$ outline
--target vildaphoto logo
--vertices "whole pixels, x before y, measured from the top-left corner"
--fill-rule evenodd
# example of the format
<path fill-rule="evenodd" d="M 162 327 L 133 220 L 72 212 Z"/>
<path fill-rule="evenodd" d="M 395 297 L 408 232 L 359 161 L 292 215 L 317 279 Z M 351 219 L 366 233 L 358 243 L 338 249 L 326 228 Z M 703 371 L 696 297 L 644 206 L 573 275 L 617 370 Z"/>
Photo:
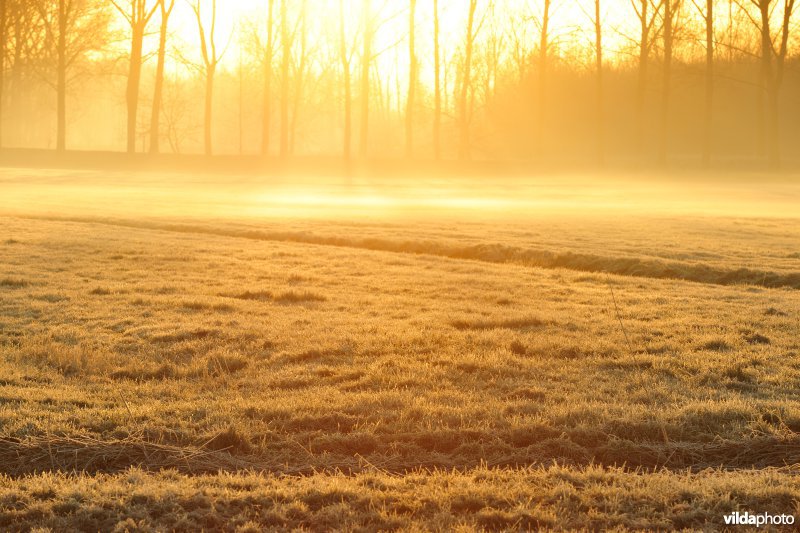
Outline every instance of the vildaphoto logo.
<path fill-rule="evenodd" d="M 726 525 L 747 525 L 759 527 L 767 525 L 793 525 L 795 521 L 795 516 L 786 514 L 774 515 L 767 513 L 754 514 L 747 512 L 741 513 L 737 511 L 724 516 L 724 521 Z"/>

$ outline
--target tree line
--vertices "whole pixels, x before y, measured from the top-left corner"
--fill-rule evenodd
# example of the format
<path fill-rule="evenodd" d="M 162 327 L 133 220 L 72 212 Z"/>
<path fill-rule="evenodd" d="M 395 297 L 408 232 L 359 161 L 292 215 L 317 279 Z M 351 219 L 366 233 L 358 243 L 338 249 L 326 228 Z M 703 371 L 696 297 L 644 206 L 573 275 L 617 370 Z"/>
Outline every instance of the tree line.
<path fill-rule="evenodd" d="M 20 146 L 26 142 L 16 132 L 39 120 L 43 130 L 54 121 L 56 151 L 67 150 L 70 129 L 82 119 L 67 107 L 86 108 L 100 81 L 125 104 L 108 110 L 110 115 L 124 114 L 124 146 L 128 153 L 146 152 L 178 151 L 194 127 L 202 131 L 195 144 L 207 155 L 215 154 L 215 141 L 230 139 L 238 127 L 239 149 L 247 142 L 250 151 L 285 157 L 299 153 L 339 153 L 343 158 L 366 157 L 397 145 L 405 157 L 459 158 L 488 157 L 541 159 L 581 152 L 602 164 L 610 157 L 649 157 L 661 163 L 688 154 L 710 164 L 715 157 L 739 153 L 743 144 L 774 167 L 779 165 L 784 148 L 797 138 L 798 56 L 795 0 L 531 0 L 522 3 L 499 0 L 328 0 L 326 4 L 305 0 L 262 0 L 257 13 L 222 35 L 218 24 L 224 6 L 213 0 L 0 0 L 0 146 Z M 177 9 L 188 9 L 194 25 L 191 42 L 174 30 Z M 232 116 L 232 103 L 238 104 L 238 125 L 220 128 L 216 115 Z"/>

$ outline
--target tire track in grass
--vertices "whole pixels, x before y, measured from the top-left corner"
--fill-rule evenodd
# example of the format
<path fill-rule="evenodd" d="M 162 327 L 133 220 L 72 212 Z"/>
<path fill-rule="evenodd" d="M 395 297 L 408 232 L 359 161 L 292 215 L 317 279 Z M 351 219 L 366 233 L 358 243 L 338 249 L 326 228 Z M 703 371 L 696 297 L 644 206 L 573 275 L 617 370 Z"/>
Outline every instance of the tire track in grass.
<path fill-rule="evenodd" d="M 474 245 L 461 245 L 438 241 L 424 240 L 419 241 L 366 237 L 332 236 L 303 231 L 284 231 L 228 228 L 217 228 L 196 224 L 91 217 L 23 216 L 16 215 L 11 218 L 60 222 L 71 222 L 190 234 L 200 234 L 265 241 L 307 244 L 417 255 L 426 255 L 499 264 L 513 264 L 550 269 L 563 269 L 592 273 L 604 273 L 641 278 L 677 280 L 717 285 L 745 285 L 773 288 L 800 289 L 800 271 L 783 273 L 766 270 L 744 268 L 726 269 L 699 262 L 667 261 L 630 257 L 608 256 L 567 251 L 560 252 L 544 249 L 525 248 L 488 242 Z"/>

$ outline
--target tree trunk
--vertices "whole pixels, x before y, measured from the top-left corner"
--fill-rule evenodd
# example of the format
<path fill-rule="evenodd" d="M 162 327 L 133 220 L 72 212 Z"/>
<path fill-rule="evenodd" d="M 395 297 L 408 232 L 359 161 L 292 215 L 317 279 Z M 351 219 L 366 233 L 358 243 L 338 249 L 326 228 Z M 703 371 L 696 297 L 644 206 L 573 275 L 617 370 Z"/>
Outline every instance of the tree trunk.
<path fill-rule="evenodd" d="M 643 151 L 644 127 L 644 103 L 646 91 L 649 57 L 649 35 L 650 27 L 648 19 L 648 9 L 650 0 L 641 0 L 641 9 L 639 15 L 641 26 L 639 56 L 638 79 L 635 110 L 637 152 L 641 155 Z"/>
<path fill-rule="evenodd" d="M 363 46 L 361 72 L 361 109 L 360 122 L 359 157 L 366 157 L 368 150 L 368 138 L 370 95 L 370 74 L 372 58 L 371 42 L 372 38 L 372 23 L 370 9 L 370 0 L 364 0 L 362 9 L 363 23 Z"/>
<path fill-rule="evenodd" d="M 766 123 L 766 134 L 765 138 L 768 162 L 771 167 L 778 167 L 780 155 L 777 140 L 778 134 L 777 130 L 778 116 L 777 90 L 772 65 L 772 58 L 773 52 L 770 25 L 770 1 L 761 0 L 759 4 L 761 19 L 761 70 L 765 87 L 767 104 Z"/>
<path fill-rule="evenodd" d="M 595 0 L 595 20 L 596 74 L 596 89 L 597 125 L 596 123 L 597 160 L 599 165 L 603 167 L 605 160 L 604 121 L 604 94 L 603 71 L 603 54 L 601 12 L 601 0 Z"/>
<path fill-rule="evenodd" d="M 290 52 L 290 40 L 287 16 L 287 0 L 282 0 L 281 5 L 281 40 L 282 44 L 281 81 L 281 117 L 280 140 L 280 156 L 284 158 L 288 156 L 289 148 L 289 78 Z"/>
<path fill-rule="evenodd" d="M 64 152 L 66 148 L 66 45 L 67 15 L 66 0 L 59 0 L 58 23 L 59 29 L 57 51 L 57 144 L 56 148 L 58 152 Z"/>
<path fill-rule="evenodd" d="M 470 0 L 465 47 L 465 56 L 458 102 L 459 142 L 459 159 L 464 160 L 469 159 L 471 155 L 470 126 L 468 103 L 469 88 L 471 84 L 472 52 L 473 54 L 474 37 L 473 33 L 474 25 L 475 13 L 477 6 L 477 0 Z"/>
<path fill-rule="evenodd" d="M 160 0 L 161 12 L 161 23 L 155 84 L 152 108 L 151 113 L 150 138 L 150 153 L 155 154 L 159 153 L 160 149 L 160 115 L 163 92 L 166 48 L 168 25 L 169 18 L 174 7 L 174 0 L 170 0 L 170 7 L 166 8 L 165 0 Z"/>
<path fill-rule="evenodd" d="M 714 0 L 706 0 L 706 11 L 705 15 L 706 29 L 706 90 L 705 113 L 703 129 L 703 166 L 707 168 L 711 163 L 711 141 L 714 114 Z"/>
<path fill-rule="evenodd" d="M 272 64 L 274 52 L 273 41 L 274 13 L 274 6 L 275 0 L 268 0 L 267 37 L 264 73 L 263 115 L 262 120 L 262 136 L 261 153 L 265 156 L 269 155 L 270 141 L 271 119 Z"/>
<path fill-rule="evenodd" d="M 780 151 L 779 118 L 779 112 L 778 91 L 773 82 L 773 87 L 770 88 L 767 98 L 767 132 L 768 154 L 768 164 L 771 169 L 776 169 L 780 167 L 781 152 Z"/>
<path fill-rule="evenodd" d="M 346 41 L 344 0 L 340 0 L 339 5 L 339 34 L 340 56 L 343 71 L 344 83 L 344 120 L 343 143 L 343 156 L 346 161 L 350 161 L 351 153 L 352 125 L 352 97 L 350 65 L 350 59 L 347 48 Z"/>
<path fill-rule="evenodd" d="M 413 157 L 413 125 L 415 98 L 415 94 L 417 82 L 416 78 L 417 64 L 415 45 L 415 22 L 416 0 L 410 0 L 409 31 L 409 57 L 410 61 L 409 72 L 409 81 L 406 111 L 406 157 Z"/>
<path fill-rule="evenodd" d="M 244 80 L 243 57 L 243 52 L 241 42 L 238 47 L 238 84 L 238 125 L 238 153 L 240 156 L 244 154 Z M 241 24 L 237 30 L 241 31 Z"/>
<path fill-rule="evenodd" d="M 142 59 L 142 52 L 144 28 L 134 24 L 133 30 L 128 80 L 126 93 L 127 115 L 127 149 L 128 153 L 134 153 L 136 150 L 135 144 L 136 140 L 137 116 Z"/>
<path fill-rule="evenodd" d="M 434 18 L 434 68 L 435 72 L 434 81 L 434 117 L 433 134 L 434 156 L 437 161 L 441 158 L 441 123 L 442 101 L 440 76 L 441 68 L 441 55 L 439 33 L 440 35 L 438 0 L 433 0 Z"/>
<path fill-rule="evenodd" d="M 0 149 L 2 149 L 3 117 L 3 111 L 5 79 L 5 64 L 6 42 L 6 12 L 6 0 L 0 0 Z"/>
<path fill-rule="evenodd" d="M 664 5 L 664 23 L 663 30 L 664 60 L 662 78 L 662 94 L 660 127 L 661 128 L 658 159 L 660 164 L 665 164 L 667 160 L 667 156 L 669 140 L 669 116 L 671 92 L 671 71 L 673 40 L 673 24 L 672 0 L 665 0 Z"/>
<path fill-rule="evenodd" d="M 766 145 L 765 106 L 765 96 L 767 91 L 766 86 L 766 76 L 763 69 L 763 60 L 757 75 L 756 98 L 755 104 L 756 106 L 756 121 L 755 142 L 756 156 L 760 158 L 764 157 L 766 152 Z"/>
<path fill-rule="evenodd" d="M 769 164 L 771 168 L 776 169 L 780 166 L 781 153 L 780 144 L 780 118 L 779 105 L 780 89 L 783 81 L 785 62 L 788 51 L 789 34 L 791 29 L 791 17 L 794 11 L 795 0 L 785 0 L 783 6 L 784 10 L 781 31 L 780 48 L 776 52 L 772 44 L 772 39 L 769 30 L 769 2 L 762 0 L 761 10 L 762 18 L 762 25 L 765 30 L 762 34 L 762 46 L 768 42 L 771 46 L 765 49 L 770 57 L 775 54 L 775 63 L 774 74 L 769 63 L 765 64 L 765 71 L 767 75 L 768 103 L 768 115 L 767 119 L 769 151 Z"/>
<path fill-rule="evenodd" d="M 704 167 L 710 166 L 712 147 L 713 109 L 714 93 L 714 0 L 707 0 L 706 5 L 705 21 L 706 25 L 706 57 L 705 102 L 704 137 L 703 153 L 702 157 Z"/>
<path fill-rule="evenodd" d="M 297 67 L 293 102 L 291 116 L 289 153 L 293 155 L 295 152 L 295 144 L 298 118 L 303 95 L 307 57 L 307 0 L 302 0 L 301 7 L 301 13 L 300 30 L 301 34 L 300 53 L 300 59 Z"/>
<path fill-rule="evenodd" d="M 204 151 L 207 156 L 213 155 L 212 134 L 213 112 L 214 78 L 217 66 L 219 62 L 215 41 L 215 32 L 217 19 L 216 0 L 211 1 L 211 21 L 208 37 L 204 27 L 201 15 L 201 4 L 199 0 L 192 7 L 195 13 L 200 39 L 201 52 L 205 71 L 205 95 L 204 118 Z"/>
<path fill-rule="evenodd" d="M 539 157 L 543 156 L 544 150 L 544 134 L 546 118 L 546 90 L 547 74 L 548 52 L 549 44 L 548 39 L 549 23 L 551 0 L 544 0 L 544 7 L 540 39 L 537 93 L 536 145 L 536 150 Z"/>
<path fill-rule="evenodd" d="M 215 65 L 211 65 L 207 70 L 206 77 L 205 100 L 204 127 L 204 135 L 205 155 L 210 156 L 213 154 L 212 139 L 212 125 L 213 103 L 214 82 L 215 70 Z"/>

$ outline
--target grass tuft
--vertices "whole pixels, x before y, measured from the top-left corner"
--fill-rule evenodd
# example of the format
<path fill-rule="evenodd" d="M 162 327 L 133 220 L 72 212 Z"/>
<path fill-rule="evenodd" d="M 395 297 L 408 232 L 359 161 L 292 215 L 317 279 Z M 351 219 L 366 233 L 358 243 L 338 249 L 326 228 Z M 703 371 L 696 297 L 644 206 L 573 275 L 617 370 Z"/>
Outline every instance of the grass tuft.
<path fill-rule="evenodd" d="M 214 376 L 234 374 L 244 369 L 248 366 L 248 361 L 246 357 L 240 354 L 226 351 L 219 351 L 208 356 L 206 362 L 206 368 L 209 375 Z"/>
<path fill-rule="evenodd" d="M 89 294 L 93 295 L 104 296 L 110 295 L 114 292 L 112 290 L 107 288 L 102 287 L 98 287 L 91 290 Z"/>
<path fill-rule="evenodd" d="M 510 344 L 509 349 L 511 352 L 517 355 L 523 355 L 523 356 L 527 354 L 527 347 L 522 343 L 516 340 Z"/>
<path fill-rule="evenodd" d="M 0 287 L 16 289 L 17 288 L 23 288 L 28 286 L 29 284 L 28 282 L 22 279 L 16 278 L 4 278 L 0 280 Z"/>
<path fill-rule="evenodd" d="M 279 293 L 274 293 L 270 291 L 251 291 L 250 290 L 228 297 L 244 300 L 268 302 L 269 301 L 285 304 L 312 302 L 322 302 L 328 300 L 325 296 L 315 293 L 307 291 L 287 291 Z"/>
<path fill-rule="evenodd" d="M 272 293 L 268 291 L 249 291 L 249 290 L 230 297 L 243 300 L 260 301 L 271 301 L 273 297 Z"/>
<path fill-rule="evenodd" d="M 225 451 L 231 454 L 243 455 L 251 452 L 252 446 L 246 435 L 233 426 L 229 427 L 215 435 L 202 446 L 205 448 L 216 451 Z"/>
<path fill-rule="evenodd" d="M 717 338 L 716 339 L 712 339 L 705 342 L 700 345 L 701 349 L 710 351 L 723 352 L 731 351 L 733 348 L 726 340 Z"/>
<path fill-rule="evenodd" d="M 325 296 L 307 291 L 298 292 L 296 291 L 285 291 L 273 297 L 274 301 L 281 303 L 291 303 L 314 302 L 323 302 L 327 300 Z"/>
<path fill-rule="evenodd" d="M 466 319 L 454 320 L 450 322 L 451 326 L 459 330 L 485 330 L 500 329 L 527 330 L 540 328 L 548 324 L 547 322 L 537 317 L 526 317 L 503 319 L 480 319 L 474 320 Z"/>
<path fill-rule="evenodd" d="M 758 333 L 754 333 L 745 337 L 745 340 L 750 344 L 759 344 L 766 345 L 771 343 L 771 341 L 768 337 Z"/>

